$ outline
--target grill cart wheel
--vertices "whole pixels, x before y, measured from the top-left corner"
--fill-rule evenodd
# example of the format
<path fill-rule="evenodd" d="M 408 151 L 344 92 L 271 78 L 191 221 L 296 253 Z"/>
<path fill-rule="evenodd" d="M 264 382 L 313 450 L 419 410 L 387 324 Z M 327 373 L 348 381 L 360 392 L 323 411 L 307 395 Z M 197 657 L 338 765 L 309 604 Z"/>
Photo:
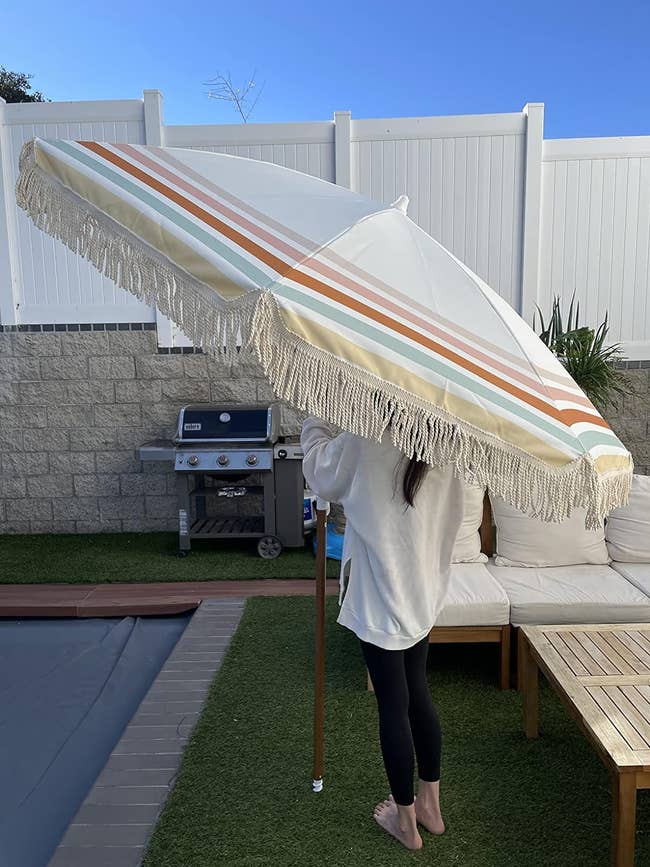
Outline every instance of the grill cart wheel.
<path fill-rule="evenodd" d="M 267 535 L 260 538 L 258 542 L 257 549 L 259 556 L 265 559 L 274 559 L 278 557 L 282 551 L 283 547 L 281 541 L 275 536 L 271 535 Z"/>
<path fill-rule="evenodd" d="M 179 549 L 177 552 L 176 556 L 179 558 L 184 558 L 188 556 L 191 552 L 190 550 L 185 550 Z"/>

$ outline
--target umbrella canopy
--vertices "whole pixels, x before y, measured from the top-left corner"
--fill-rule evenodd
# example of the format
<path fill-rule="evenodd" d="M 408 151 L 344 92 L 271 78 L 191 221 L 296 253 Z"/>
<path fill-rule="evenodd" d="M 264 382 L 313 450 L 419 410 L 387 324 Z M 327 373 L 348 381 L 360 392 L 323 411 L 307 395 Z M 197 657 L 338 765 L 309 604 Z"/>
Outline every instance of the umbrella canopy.
<path fill-rule="evenodd" d="M 352 433 L 379 440 L 388 426 L 396 447 L 437 467 L 452 461 L 467 481 L 486 485 L 518 509 L 551 521 L 563 520 L 576 505 L 586 508 L 586 527 L 595 527 L 612 508 L 627 503 L 633 467 L 632 457 L 567 371 L 512 308 L 480 278 L 406 216 L 405 196 L 389 208 L 345 188 L 269 163 L 193 149 L 35 138 L 23 145 L 15 196 L 37 225 L 85 257 L 118 284 L 172 318 L 195 343 L 212 352 L 234 352 L 239 342 L 256 354 L 277 396 Z"/>

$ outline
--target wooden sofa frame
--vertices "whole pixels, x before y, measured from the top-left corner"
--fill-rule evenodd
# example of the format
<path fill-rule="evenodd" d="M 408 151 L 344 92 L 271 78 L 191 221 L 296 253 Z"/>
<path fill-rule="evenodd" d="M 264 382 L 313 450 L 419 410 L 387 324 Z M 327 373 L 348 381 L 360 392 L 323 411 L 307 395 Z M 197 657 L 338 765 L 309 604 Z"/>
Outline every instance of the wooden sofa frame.
<path fill-rule="evenodd" d="M 499 662 L 499 687 L 503 690 L 510 688 L 511 678 L 511 625 L 507 624 L 490 626 L 449 626 L 433 627 L 429 636 L 429 643 L 495 643 L 500 645 Z M 480 527 L 481 551 L 489 557 L 493 552 L 493 531 L 492 513 L 489 498 L 486 492 L 484 499 L 482 523 Z M 372 681 L 367 671 L 367 688 L 373 692 Z"/>

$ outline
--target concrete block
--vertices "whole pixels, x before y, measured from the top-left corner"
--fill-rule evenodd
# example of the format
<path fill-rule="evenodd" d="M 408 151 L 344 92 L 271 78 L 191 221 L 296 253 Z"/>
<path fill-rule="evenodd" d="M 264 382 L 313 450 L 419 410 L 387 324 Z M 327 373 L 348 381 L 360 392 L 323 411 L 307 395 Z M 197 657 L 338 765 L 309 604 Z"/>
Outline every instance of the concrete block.
<path fill-rule="evenodd" d="M 0 357 L 7 356 L 12 356 L 16 354 L 14 350 L 12 336 L 11 332 L 0 332 Z"/>
<path fill-rule="evenodd" d="M 149 331 L 121 331 L 107 332 L 109 349 L 109 354 L 116 356 L 132 356 L 152 354 L 157 352 L 157 336 L 155 331 L 147 330 Z"/>
<path fill-rule="evenodd" d="M 124 473 L 119 475 L 120 483 L 120 493 L 126 496 L 145 495 L 162 495 L 166 493 L 166 482 L 167 478 L 165 474 L 158 473 L 154 474 L 132 473 Z"/>
<path fill-rule="evenodd" d="M 141 407 L 139 403 L 129 403 L 121 404 L 98 405 L 94 406 L 95 422 L 96 427 L 103 427 L 116 428 L 122 426 L 139 424 L 141 420 Z"/>
<path fill-rule="evenodd" d="M 153 379 L 157 380 L 170 379 L 182 379 L 184 376 L 183 357 L 180 355 L 173 355 L 159 354 L 161 355 L 143 356 L 136 358 L 136 370 L 138 379 Z"/>
<path fill-rule="evenodd" d="M 251 379 L 227 379 L 229 380 L 211 381 L 210 386 L 210 398 L 213 403 L 249 404 L 256 403 L 257 395 L 256 382 Z"/>
<path fill-rule="evenodd" d="M 174 405 L 166 403 L 150 404 L 142 406 L 141 417 L 142 427 L 150 432 L 149 438 L 160 438 L 171 437 L 175 429 L 180 405 Z"/>
<path fill-rule="evenodd" d="M 49 467 L 48 454 L 43 452 L 25 452 L 16 454 L 3 454 L 1 460 L 0 465 L 4 474 L 10 475 L 23 476 L 38 475 L 47 473 Z"/>
<path fill-rule="evenodd" d="M 116 474 L 90 473 L 92 474 L 74 474 L 74 493 L 79 496 L 116 496 L 120 494 L 119 485 L 119 476 Z"/>
<path fill-rule="evenodd" d="M 26 479 L 21 476 L 11 475 L 5 476 L 0 474 L 0 499 L 18 498 L 22 498 L 26 496 Z"/>
<path fill-rule="evenodd" d="M 72 476 L 65 474 L 53 474 L 50 472 L 45 475 L 40 476 L 29 476 L 27 479 L 27 494 L 31 497 L 49 497 L 72 496 L 73 492 Z"/>
<path fill-rule="evenodd" d="M 83 332 L 65 332 L 60 335 L 61 353 L 65 356 L 76 356 L 109 355 L 109 349 L 108 334 L 105 332 Z"/>
<path fill-rule="evenodd" d="M 117 438 L 115 430 L 110 428 L 95 428 L 72 430 L 70 432 L 70 449 L 74 451 L 89 451 L 115 449 L 117 448 Z"/>
<path fill-rule="evenodd" d="M 88 359 L 84 356 L 72 356 L 70 357 L 61 357 L 41 359 L 40 364 L 41 378 L 45 380 L 53 380 L 57 381 L 66 380 L 80 380 L 88 378 Z"/>
<path fill-rule="evenodd" d="M 60 335 L 56 333 L 46 332 L 27 333 L 23 332 L 15 332 L 13 335 L 13 354 L 17 356 L 30 356 L 34 357 L 45 356 L 59 356 L 61 353 L 61 348 Z"/>
<path fill-rule="evenodd" d="M 111 451 L 97 451 L 95 457 L 97 472 L 104 473 L 136 473 L 141 472 L 142 462 L 135 457 L 135 453 L 130 450 L 113 450 Z"/>
<path fill-rule="evenodd" d="M 118 404 L 124 404 L 146 402 L 152 403 L 159 402 L 162 396 L 162 386 L 160 381 L 150 380 L 128 380 L 115 382 L 115 398 Z"/>
<path fill-rule="evenodd" d="M 51 406 L 47 407 L 47 419 L 48 427 L 54 428 L 71 429 L 87 429 L 92 427 L 94 420 L 92 407 L 86 404 L 72 405 Z"/>
<path fill-rule="evenodd" d="M 49 458 L 50 473 L 63 473 L 72 474 L 74 473 L 87 474 L 95 472 L 95 458 L 93 452 L 56 451 L 50 453 Z"/>
<path fill-rule="evenodd" d="M 92 380 L 90 381 L 74 381 L 66 384 L 66 403 L 85 403 L 89 405 L 98 403 L 103 404 L 112 404 L 115 400 L 115 389 L 112 381 L 102 381 Z"/>
<path fill-rule="evenodd" d="M 14 382 L 33 380 L 41 380 L 39 359 L 27 357 L 23 358 L 17 357 L 3 357 L 0 361 L 0 381 L 10 382 Z"/>
<path fill-rule="evenodd" d="M 14 405 L 20 403 L 19 386 L 13 383 L 0 381 L 0 407 L 10 405 Z"/>
<path fill-rule="evenodd" d="M 133 358 L 129 356 L 104 356 L 100 357 L 90 357 L 89 362 L 89 378 L 93 380 L 122 380 L 135 378 L 135 363 Z"/>
<path fill-rule="evenodd" d="M 22 451 L 24 447 L 23 430 L 12 430 L 10 429 L 5 431 L 0 430 L 0 452 L 9 451 Z M 0 411 L 0 418 L 2 414 Z"/>
<path fill-rule="evenodd" d="M 40 429 L 24 430 L 23 439 L 23 447 L 25 451 L 64 451 L 69 449 L 69 433 L 65 430 L 49 430 L 46 432 Z"/>
<path fill-rule="evenodd" d="M 68 331 L 60 335 L 61 343 L 61 355 L 109 355 L 108 340 L 108 334 L 104 331 Z"/>
<path fill-rule="evenodd" d="M 138 532 L 136 533 L 177 531 L 178 527 L 177 522 L 177 518 L 152 518 L 146 517 L 142 517 L 124 518 L 122 522 L 122 530 L 125 532 Z"/>
<path fill-rule="evenodd" d="M 56 504 L 57 515 L 59 519 L 68 519 L 78 521 L 90 522 L 99 520 L 99 510 L 97 498 L 93 497 L 82 497 L 74 496 L 69 498 L 58 498 Z"/>
<path fill-rule="evenodd" d="M 0 535 L 26 534 L 30 533 L 30 522 L 26 520 L 24 521 L 16 521 L 5 519 L 0 525 Z"/>
<path fill-rule="evenodd" d="M 192 354 L 183 356 L 183 367 L 185 378 L 190 379 L 197 379 L 204 380 L 208 378 L 208 368 L 205 354 Z"/>
<path fill-rule="evenodd" d="M 178 513 L 178 501 L 176 497 L 167 495 L 159 496 L 152 496 L 148 495 L 145 497 L 146 513 L 147 517 L 154 518 L 176 518 Z"/>
<path fill-rule="evenodd" d="M 24 382 L 19 384 L 20 401 L 24 404 L 33 404 L 58 405 L 69 402 L 66 399 L 66 388 L 63 382 L 43 381 L 37 382 Z"/>
<path fill-rule="evenodd" d="M 0 415 L 0 430 L 5 430 L 19 428 L 25 429 L 38 428 L 45 428 L 47 424 L 46 408 L 42 407 L 30 405 L 17 405 L 15 406 L 3 406 Z"/>
<path fill-rule="evenodd" d="M 111 520 L 107 519 L 101 520 L 98 518 L 95 520 L 79 520 L 75 521 L 76 533 L 98 534 L 101 533 L 117 533 L 122 531 L 122 523 L 121 519 L 115 519 Z"/>
<path fill-rule="evenodd" d="M 6 500 L 6 515 L 8 521 L 48 521 L 52 519 L 52 504 L 50 500 L 39 497 Z"/>
<path fill-rule="evenodd" d="M 100 513 L 102 519 L 107 518 L 111 519 L 118 518 L 131 518 L 140 516 L 144 514 L 144 498 L 140 496 L 131 497 L 121 496 L 98 497 Z"/>
<path fill-rule="evenodd" d="M 195 379 L 184 379 L 182 380 L 170 380 L 162 382 L 162 400 L 173 402 L 175 411 L 177 412 L 176 404 L 179 407 L 184 404 L 191 403 L 210 402 L 210 385 L 207 380 Z"/>
<path fill-rule="evenodd" d="M 76 524 L 73 520 L 67 521 L 60 521 L 55 519 L 46 521 L 30 521 L 30 533 L 35 534 L 72 534 L 76 533 Z M 54 506 L 54 515 L 56 515 L 56 511 Z"/>

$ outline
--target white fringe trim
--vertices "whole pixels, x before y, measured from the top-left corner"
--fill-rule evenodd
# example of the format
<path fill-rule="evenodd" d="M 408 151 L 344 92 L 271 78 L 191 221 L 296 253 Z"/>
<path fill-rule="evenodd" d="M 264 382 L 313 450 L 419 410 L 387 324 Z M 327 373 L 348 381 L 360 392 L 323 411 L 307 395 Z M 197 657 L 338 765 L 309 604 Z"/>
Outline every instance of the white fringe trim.
<path fill-rule="evenodd" d="M 287 328 L 272 291 L 254 290 L 237 299 L 222 301 L 217 293 L 174 264 L 113 219 L 43 172 L 35 163 L 33 139 L 22 146 L 16 190 L 17 202 L 39 227 L 94 264 L 99 271 L 149 305 L 153 305 L 180 326 L 194 344 L 215 355 L 236 357 L 239 334 L 245 351 L 254 351 L 278 397 L 351 433 L 379 441 L 388 427 L 393 444 L 408 457 L 416 457 L 437 468 L 452 462 L 457 474 L 471 484 L 486 486 L 517 509 L 548 522 L 559 522 L 570 516 L 573 507 L 586 508 L 585 527 L 596 530 L 612 509 L 628 503 L 633 467 L 631 456 L 627 470 L 600 476 L 589 453 L 558 470 L 523 451 L 347 361 L 315 347 Z"/>

